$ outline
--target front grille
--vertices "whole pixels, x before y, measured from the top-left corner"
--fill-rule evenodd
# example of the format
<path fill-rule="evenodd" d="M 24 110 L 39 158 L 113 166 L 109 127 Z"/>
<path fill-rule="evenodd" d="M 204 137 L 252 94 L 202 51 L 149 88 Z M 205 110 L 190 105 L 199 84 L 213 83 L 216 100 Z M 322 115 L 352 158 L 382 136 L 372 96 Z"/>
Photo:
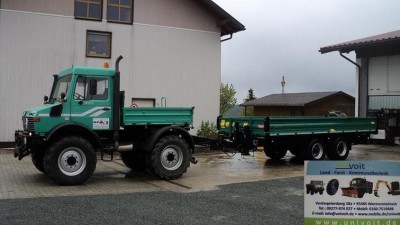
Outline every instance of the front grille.
<path fill-rule="evenodd" d="M 25 131 L 32 132 L 34 132 L 35 131 L 34 126 L 34 122 L 32 117 L 23 117 L 22 119 L 23 123 L 23 127 Z"/>
<path fill-rule="evenodd" d="M 31 132 L 34 132 L 35 131 L 34 126 L 33 118 L 31 117 L 26 118 L 28 119 L 28 123 L 27 130 Z"/>

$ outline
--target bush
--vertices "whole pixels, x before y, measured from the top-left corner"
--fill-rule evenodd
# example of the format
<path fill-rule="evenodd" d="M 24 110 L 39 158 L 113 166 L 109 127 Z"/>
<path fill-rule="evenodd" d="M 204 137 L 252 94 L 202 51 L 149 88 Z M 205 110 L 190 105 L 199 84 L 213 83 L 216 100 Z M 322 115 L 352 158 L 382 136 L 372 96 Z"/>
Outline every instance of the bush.
<path fill-rule="evenodd" d="M 216 127 L 213 122 L 207 121 L 203 121 L 202 120 L 201 125 L 197 132 L 197 136 L 207 138 L 213 139 L 217 139 L 218 137 L 218 132 Z"/>

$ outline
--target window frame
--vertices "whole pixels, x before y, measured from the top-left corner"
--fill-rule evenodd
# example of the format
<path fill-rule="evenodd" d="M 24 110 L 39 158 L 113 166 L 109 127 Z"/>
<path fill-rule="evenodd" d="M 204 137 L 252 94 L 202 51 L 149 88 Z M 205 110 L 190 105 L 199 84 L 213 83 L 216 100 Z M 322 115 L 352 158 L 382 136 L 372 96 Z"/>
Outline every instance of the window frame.
<path fill-rule="evenodd" d="M 85 51 L 86 57 L 101 58 L 111 58 L 112 54 L 112 33 L 110 32 L 103 31 L 87 30 L 86 33 L 86 44 Z M 109 54 L 105 55 L 99 54 L 94 54 L 90 53 L 89 48 L 89 35 L 97 35 L 108 36 L 107 42 L 109 47 L 108 48 Z"/>
<path fill-rule="evenodd" d="M 102 21 L 103 17 L 103 0 L 99 0 L 99 2 L 97 2 L 94 0 L 74 0 L 74 15 L 75 19 L 89 20 L 98 21 Z M 87 4 L 87 8 L 86 17 L 78 16 L 76 14 L 76 8 L 75 8 L 77 3 L 83 3 Z M 93 17 L 89 17 L 90 6 L 91 4 L 94 5 L 100 5 L 100 16 L 99 18 Z"/>
<path fill-rule="evenodd" d="M 134 4 L 134 0 L 130 0 L 130 7 L 127 7 L 125 5 L 121 5 L 121 0 L 117 0 L 119 1 L 119 4 L 116 4 L 110 3 L 110 0 L 107 0 L 107 7 L 106 5 L 107 16 L 106 18 L 107 22 L 115 23 L 128 24 L 133 24 Z M 130 20 L 131 21 L 127 22 L 120 20 L 121 14 L 121 8 L 129 9 L 130 8 L 130 12 L 131 12 Z M 112 7 L 117 7 L 118 9 L 119 15 L 118 13 L 119 20 L 115 20 L 109 19 L 109 14 L 110 16 L 109 9 L 110 5 Z"/>

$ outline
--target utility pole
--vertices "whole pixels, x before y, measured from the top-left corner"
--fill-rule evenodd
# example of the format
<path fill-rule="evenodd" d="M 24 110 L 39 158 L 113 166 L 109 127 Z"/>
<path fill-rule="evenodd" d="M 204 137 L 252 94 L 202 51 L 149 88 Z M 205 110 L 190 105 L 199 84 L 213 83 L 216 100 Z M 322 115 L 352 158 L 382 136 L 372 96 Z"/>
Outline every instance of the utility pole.
<path fill-rule="evenodd" d="M 284 87 L 286 83 L 283 75 L 281 83 L 282 89 L 282 94 L 284 94 Z"/>

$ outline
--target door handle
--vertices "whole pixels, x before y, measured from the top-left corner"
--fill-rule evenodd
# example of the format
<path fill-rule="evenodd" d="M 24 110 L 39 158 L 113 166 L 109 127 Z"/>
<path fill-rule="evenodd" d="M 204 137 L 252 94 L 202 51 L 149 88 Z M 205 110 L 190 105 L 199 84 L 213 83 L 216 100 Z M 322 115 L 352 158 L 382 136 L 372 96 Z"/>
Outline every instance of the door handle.
<path fill-rule="evenodd" d="M 109 107 L 105 107 L 101 110 L 108 111 L 112 109 Z"/>

